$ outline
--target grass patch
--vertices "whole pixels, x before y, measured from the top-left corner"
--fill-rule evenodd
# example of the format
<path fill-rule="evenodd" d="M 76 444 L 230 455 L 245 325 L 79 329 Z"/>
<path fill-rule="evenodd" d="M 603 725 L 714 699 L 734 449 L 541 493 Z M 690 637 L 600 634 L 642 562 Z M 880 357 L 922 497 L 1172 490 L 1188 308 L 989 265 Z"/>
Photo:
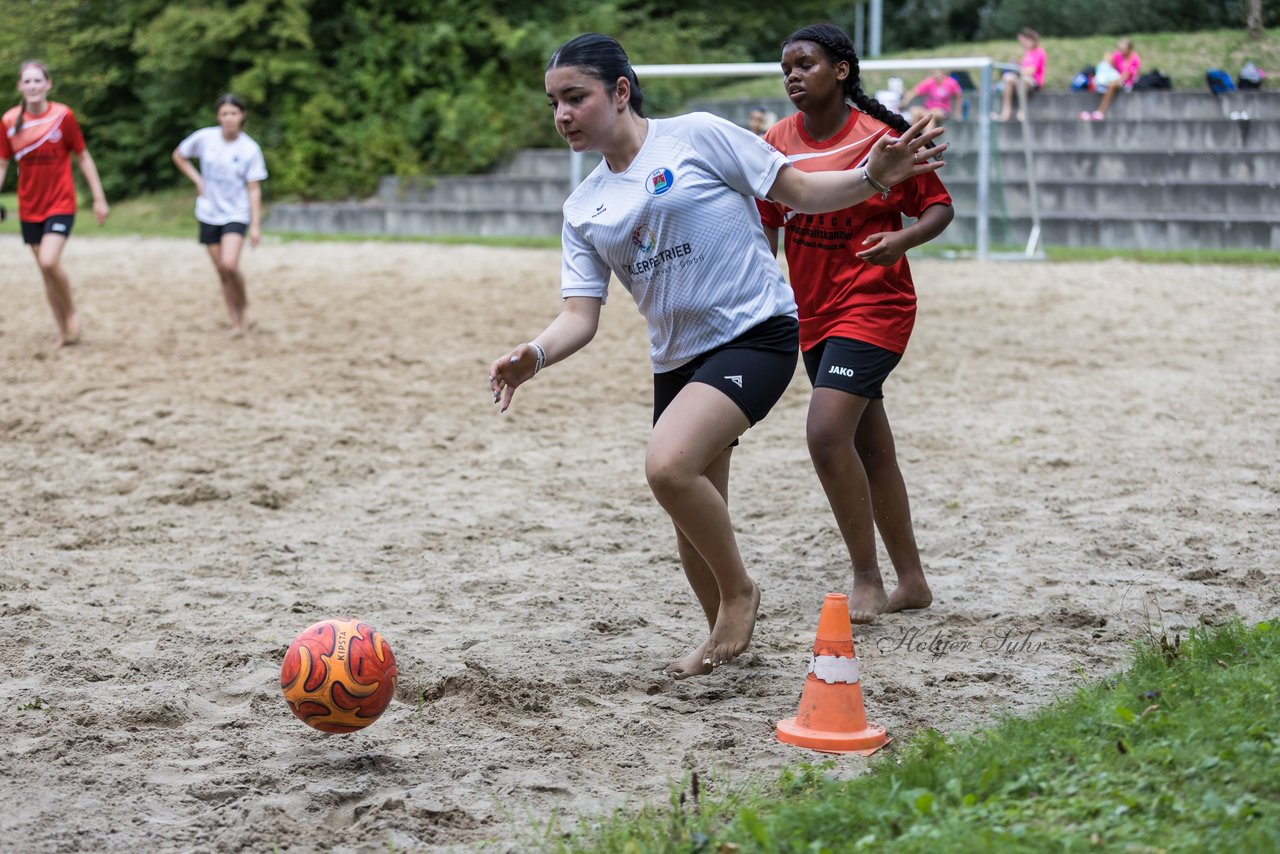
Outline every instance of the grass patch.
<path fill-rule="evenodd" d="M 197 227 L 194 217 L 194 189 L 182 188 L 161 191 L 112 204 L 106 224 L 99 229 L 92 217 L 91 204 L 82 199 L 73 234 L 75 238 L 101 236 L 171 237 L 196 239 Z M 492 237 L 457 235 L 421 236 L 370 234 L 327 234 L 276 231 L 266 228 L 263 239 L 287 242 L 312 242 L 325 241 L 348 242 L 398 242 L 452 245 L 472 244 L 499 247 L 526 248 L 560 248 L 560 237 Z M 8 210 L 8 217 L 0 226 L 0 234 L 18 234 L 17 205 L 13 194 L 0 195 L 0 202 Z M 266 205 L 264 221 L 270 211 Z"/>
<path fill-rule="evenodd" d="M 1127 673 L 1084 688 L 1026 719 L 1012 718 L 977 734 L 950 739 L 930 729 L 874 762 L 869 774 L 839 782 L 829 775 L 830 765 L 798 765 L 772 784 L 737 787 L 706 786 L 693 777 L 663 805 L 581 826 L 565 837 L 549 826 L 537 847 L 558 852 L 834 852 L 873 850 L 920 852 L 1028 851 L 1280 851 L 1280 628 L 1264 622 L 1250 629 L 1238 623 L 1193 629 L 1185 641 L 1163 637 L 1136 650 Z"/>
<path fill-rule="evenodd" d="M 1092 247 L 1045 246 L 1046 257 L 1053 261 L 1069 262 L 1106 260 L 1114 258 L 1143 262 L 1271 266 L 1280 266 L 1280 252 L 1260 249 L 1206 249 L 1150 250 L 1141 249 L 1121 250 Z"/>
<path fill-rule="evenodd" d="M 1206 264 L 1280 267 L 1280 252 L 1263 249 L 1194 249 L 1160 250 L 1094 247 L 1042 246 L 1045 256 L 1049 261 L 1066 263 L 1077 262 L 1095 262 L 1115 259 L 1149 263 L 1178 264 Z M 971 259 L 976 256 L 973 245 L 930 243 L 911 249 L 909 258 L 914 259 Z M 1025 247 L 1021 245 L 998 244 L 990 247 L 992 254 L 1009 256 L 1022 255 Z"/>
<path fill-rule="evenodd" d="M 197 225 L 194 216 L 195 188 L 165 190 L 126 200 L 112 203 L 106 223 L 100 228 L 93 218 L 91 201 L 86 196 L 82 196 L 73 232 L 73 238 L 101 236 L 189 237 L 194 243 L 197 233 Z M 15 194 L 0 195 L 0 202 L 7 208 L 8 216 L 0 226 L 0 234 L 16 234 L 20 232 Z"/>
<path fill-rule="evenodd" d="M 106 222 L 100 229 L 93 220 L 91 204 L 83 204 L 77 218 L 77 232 L 79 236 L 123 236 L 132 235 L 186 237 L 195 242 L 198 227 L 194 214 L 196 195 L 194 186 L 189 186 L 161 191 L 114 203 Z"/>
<path fill-rule="evenodd" d="M 1280 37 L 1274 29 L 1268 30 L 1261 41 L 1250 41 L 1243 27 L 1239 29 L 1180 33 L 1141 33 L 1131 35 L 1145 71 L 1158 69 L 1169 75 L 1174 89 L 1208 92 L 1204 77 L 1208 68 L 1221 68 L 1235 77 L 1244 61 L 1252 60 L 1264 69 L 1280 69 Z M 1044 38 L 1042 42 L 1048 56 L 1045 84 L 1046 90 L 1067 90 L 1074 75 L 1083 67 L 1092 67 L 1115 50 L 1117 36 L 1092 36 L 1076 38 Z M 994 41 L 951 44 L 924 50 L 910 50 L 881 55 L 880 59 L 901 59 L 987 56 L 999 61 L 1018 63 L 1022 50 L 1014 39 Z M 738 80 L 701 95 L 698 99 L 743 98 L 780 98 L 785 96 L 780 72 L 772 77 Z M 886 88 L 889 76 L 901 76 L 909 87 L 925 76 L 925 72 L 867 72 L 862 75 L 863 90 L 869 93 Z"/>

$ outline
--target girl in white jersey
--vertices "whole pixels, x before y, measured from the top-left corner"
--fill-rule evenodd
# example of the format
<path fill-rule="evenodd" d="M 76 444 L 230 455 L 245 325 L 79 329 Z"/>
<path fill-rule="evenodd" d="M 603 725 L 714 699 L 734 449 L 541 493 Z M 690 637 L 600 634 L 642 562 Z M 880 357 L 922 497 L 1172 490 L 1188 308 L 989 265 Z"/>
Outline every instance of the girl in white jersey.
<path fill-rule="evenodd" d="M 198 192 L 195 211 L 199 227 L 199 240 L 207 249 L 218 275 L 231 323 L 231 335 L 239 335 L 253 324 L 249 314 L 245 279 L 238 266 L 246 232 L 251 246 L 257 247 L 261 234 L 261 182 L 268 177 L 261 147 L 242 130 L 247 116 L 245 104 L 237 95 L 225 94 L 216 103 L 217 126 L 200 129 L 183 140 L 171 154 L 177 168 L 194 183 Z M 194 158 L 200 161 L 199 173 L 190 161 Z"/>
<path fill-rule="evenodd" d="M 743 128 L 705 113 L 658 120 L 643 117 L 643 95 L 625 53 L 614 39 L 594 33 L 573 38 L 552 55 L 544 79 L 557 130 L 574 151 L 600 151 L 604 161 L 564 202 L 562 311 L 538 336 L 492 362 L 489 377 L 494 400 L 506 411 L 517 388 L 543 368 L 566 358 L 593 339 L 612 273 L 630 293 L 647 321 L 654 372 L 654 424 L 645 461 L 647 483 L 674 522 L 680 560 L 710 627 L 709 637 L 665 668 L 677 678 L 707 673 L 748 648 L 760 596 L 739 555 L 727 505 L 730 456 L 737 439 L 778 401 L 795 370 L 798 346 L 795 302 L 760 228 L 753 197 L 772 198 L 800 211 L 817 213 L 850 206 L 907 178 L 939 169 L 940 161 L 926 161 L 918 150 L 942 130 L 924 131 L 920 121 L 900 138 L 879 140 L 865 169 L 811 174 L 787 166 L 784 156 Z"/>

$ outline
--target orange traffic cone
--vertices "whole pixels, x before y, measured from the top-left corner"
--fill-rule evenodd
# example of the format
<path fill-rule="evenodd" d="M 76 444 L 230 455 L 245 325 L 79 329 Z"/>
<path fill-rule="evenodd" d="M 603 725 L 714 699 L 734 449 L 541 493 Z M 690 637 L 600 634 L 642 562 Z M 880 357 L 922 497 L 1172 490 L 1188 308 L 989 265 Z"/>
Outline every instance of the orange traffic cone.
<path fill-rule="evenodd" d="M 831 593 L 825 597 L 798 712 L 794 718 L 778 721 L 776 730 L 779 741 L 816 750 L 835 753 L 852 752 L 868 756 L 891 741 L 884 728 L 867 722 L 860 684 L 859 663 L 854 650 L 847 595 Z"/>

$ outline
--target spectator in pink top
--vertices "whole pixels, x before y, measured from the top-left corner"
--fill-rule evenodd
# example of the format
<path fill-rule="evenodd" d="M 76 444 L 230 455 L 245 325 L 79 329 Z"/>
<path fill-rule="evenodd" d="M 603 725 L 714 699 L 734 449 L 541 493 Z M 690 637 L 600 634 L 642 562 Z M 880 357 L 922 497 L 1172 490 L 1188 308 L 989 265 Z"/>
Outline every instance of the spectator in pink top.
<path fill-rule="evenodd" d="M 1103 90 L 1103 96 L 1099 107 L 1092 112 L 1084 111 L 1079 115 L 1082 120 L 1100 121 L 1104 119 L 1105 115 L 1116 95 L 1122 89 L 1127 92 L 1132 90 L 1138 78 L 1141 64 L 1140 58 L 1134 47 L 1131 39 L 1123 38 L 1118 41 L 1118 49 L 1109 59 L 1110 64 L 1119 75 L 1108 82 Z"/>
<path fill-rule="evenodd" d="M 1008 121 L 1013 115 L 1013 100 L 1016 88 L 1020 80 L 1026 85 L 1029 95 L 1039 91 L 1043 85 L 1046 67 L 1046 54 L 1040 43 L 1040 35 L 1033 29 L 1025 27 L 1018 33 L 1017 38 L 1024 50 L 1020 65 L 1020 73 L 1005 72 L 1003 76 L 1003 102 L 1000 114 L 992 113 L 992 119 L 999 121 Z M 1022 103 L 1016 117 L 1023 120 Z"/>
<path fill-rule="evenodd" d="M 963 94 L 959 83 L 943 70 L 939 69 L 919 83 L 912 91 L 911 102 L 919 98 L 923 100 L 922 104 L 909 103 L 911 122 L 915 123 L 927 115 L 932 116 L 927 127 L 931 127 L 952 115 L 960 115 Z"/>

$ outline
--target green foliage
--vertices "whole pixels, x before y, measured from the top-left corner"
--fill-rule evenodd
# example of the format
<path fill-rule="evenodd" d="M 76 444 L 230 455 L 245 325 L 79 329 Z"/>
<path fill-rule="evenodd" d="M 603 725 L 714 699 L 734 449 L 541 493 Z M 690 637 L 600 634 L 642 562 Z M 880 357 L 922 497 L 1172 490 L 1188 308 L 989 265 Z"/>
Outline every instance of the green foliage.
<path fill-rule="evenodd" d="M 1187 32 L 1204 29 L 1233 28 L 1244 29 L 1246 0 L 1063 0 L 905 0 L 886 5 L 886 50 L 925 48 L 947 43 L 993 39 L 1012 39 L 1021 28 L 1031 26 L 1044 36 L 1057 38 L 1102 35 L 1114 36 L 1152 31 Z M 1263 0 L 1264 21 L 1275 27 L 1280 11 L 1280 0 Z"/>
<path fill-rule="evenodd" d="M 383 174 L 409 176 L 484 171 L 520 146 L 560 144 L 546 110 L 541 78 L 547 57 L 561 42 L 585 30 L 619 34 L 635 64 L 776 60 L 782 39 L 796 27 L 829 19 L 853 31 L 853 4 L 798 0 L 782 5 L 750 0 L 436 0 L 131 0 L 10 0 L 0 30 L 0 80 L 27 57 L 46 61 L 55 79 L 54 97 L 76 109 L 111 201 L 181 184 L 169 153 L 191 131 L 213 123 L 213 102 L 222 92 L 236 91 L 250 104 L 249 133 L 263 145 L 272 177 L 264 186 L 268 199 L 366 197 Z M 1273 52 L 1243 45 L 1243 0 L 1154 0 L 1116 4 L 1100 0 L 905 0 L 886 5 L 886 45 L 890 50 L 992 37 L 1016 60 L 1012 31 L 1031 22 L 1050 39 L 1051 74 L 1069 75 L 1077 65 L 1052 40 L 1068 33 L 1184 29 L 1211 24 L 1238 27 L 1242 43 L 1210 63 L 1234 69 L 1241 55 L 1271 69 Z M 717 86 L 714 80 L 641 80 L 651 115 L 679 111 L 687 99 Z M 1139 43 L 1146 63 L 1170 70 L 1164 60 Z M 1264 19 L 1274 24 L 1280 0 L 1266 0 Z"/>
<path fill-rule="evenodd" d="M 1265 69 L 1280 68 L 1280 37 L 1272 30 L 1260 41 L 1249 40 L 1243 29 L 1211 31 L 1156 33 L 1130 32 L 1146 69 L 1158 68 L 1171 76 L 1174 89 L 1205 91 L 1204 72 L 1209 68 L 1238 69 L 1245 60 L 1252 60 Z M 1052 90 L 1066 90 L 1072 78 L 1081 67 L 1095 65 L 1103 55 L 1115 51 L 1116 37 L 1108 35 L 1074 38 L 1044 38 L 1043 42 L 1048 56 L 1046 87 Z M 1016 62 L 1021 54 L 1020 46 L 1010 38 L 996 41 L 946 45 L 925 49 L 906 50 L 894 53 L 891 58 L 987 56 L 1004 61 Z M 739 80 L 712 91 L 703 91 L 702 98 L 781 97 L 782 82 L 779 74 L 765 79 Z M 864 72 L 862 79 L 864 91 L 882 90 L 891 74 L 886 72 Z M 915 81 L 907 74 L 909 84 Z"/>
<path fill-rule="evenodd" d="M 994 0 L 983 10 L 981 23 L 974 36 L 981 38 L 1011 37 L 1022 27 L 1031 26 L 1045 36 L 1066 37 L 1100 34 L 1119 35 L 1137 32 L 1168 31 L 1184 32 L 1202 29 L 1237 27 L 1243 30 L 1245 21 L 1245 0 L 1072 0 Z M 1274 23 L 1280 8 L 1279 0 L 1264 0 L 1264 18 Z"/>
<path fill-rule="evenodd" d="M 23 4 L 22 15 L 10 14 L 0 38 L 0 68 L 12 68 L 42 45 L 58 86 L 54 97 L 71 104 L 81 119 L 111 200 L 179 184 L 169 153 L 190 131 L 213 123 L 213 102 L 222 92 L 235 91 L 250 104 L 249 132 L 264 146 L 272 178 L 265 186 L 270 197 L 333 198 L 366 196 L 384 173 L 405 176 L 481 171 L 522 145 L 558 145 L 540 83 L 547 56 L 564 40 L 588 29 L 623 34 L 637 64 L 686 60 L 692 53 L 707 61 L 744 59 L 747 51 L 731 37 L 741 22 L 714 5 L 657 9 L 651 4 L 565 0 L 536 4 L 482 0 L 442 0 L 428 5 L 408 0 L 129 0 L 46 0 Z M 657 108 L 676 105 L 699 83 L 655 81 L 648 95 Z"/>
<path fill-rule="evenodd" d="M 1192 630 L 1187 639 L 1161 637 L 1138 647 L 1128 673 L 1098 685 L 1087 686 L 1028 719 L 1010 719 L 984 733 L 952 739 L 930 729 L 916 736 L 905 749 L 879 759 L 869 774 L 846 782 L 832 779 L 828 766 L 802 766 L 786 771 L 774 785 L 716 790 L 693 802 L 682 793 L 663 808 L 646 807 L 639 817 L 619 814 L 566 839 L 549 833 L 546 847 L 560 851 L 643 852 L 840 852 L 891 849 L 910 852 L 1145 850 L 1280 850 L 1280 778 L 1273 772 L 1280 760 L 1280 629 L 1265 621 L 1250 629 L 1238 624 Z"/>

